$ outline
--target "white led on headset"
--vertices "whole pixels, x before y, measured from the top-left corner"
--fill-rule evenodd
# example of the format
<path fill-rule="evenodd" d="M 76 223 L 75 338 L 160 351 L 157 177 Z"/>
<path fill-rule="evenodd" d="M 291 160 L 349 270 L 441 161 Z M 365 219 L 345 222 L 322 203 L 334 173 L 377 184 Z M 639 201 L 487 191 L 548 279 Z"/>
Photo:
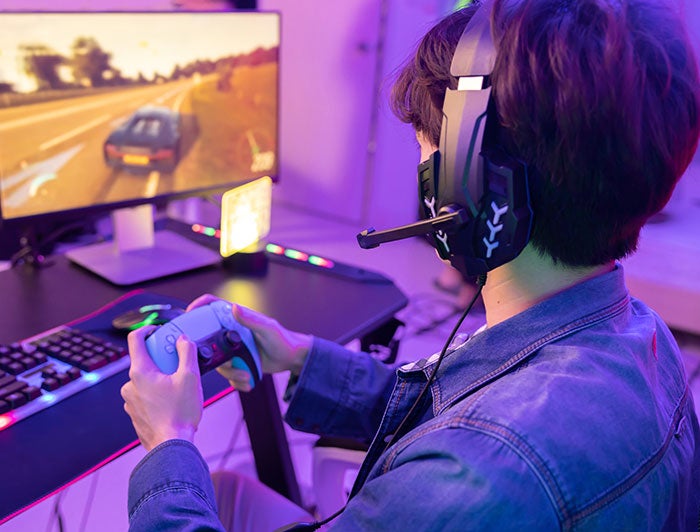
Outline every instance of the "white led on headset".
<path fill-rule="evenodd" d="M 462 91 L 478 91 L 484 89 L 485 76 L 468 76 L 466 77 L 460 77 L 458 80 L 458 85 L 457 90 Z"/>

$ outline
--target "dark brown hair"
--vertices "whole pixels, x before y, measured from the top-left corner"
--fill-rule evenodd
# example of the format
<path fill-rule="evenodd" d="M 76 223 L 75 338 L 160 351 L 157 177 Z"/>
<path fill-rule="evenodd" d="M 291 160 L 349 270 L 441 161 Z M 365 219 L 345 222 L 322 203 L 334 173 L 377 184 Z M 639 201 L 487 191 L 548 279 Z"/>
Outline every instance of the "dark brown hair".
<path fill-rule="evenodd" d="M 532 168 L 531 195 L 535 221 L 531 240 L 537 249 L 566 264 L 580 266 L 601 264 L 634 252 L 642 224 L 666 204 L 676 183 L 691 160 L 698 144 L 700 100 L 697 64 L 682 23 L 672 5 L 659 0 L 496 0 L 492 21 L 496 47 L 498 51 L 492 78 L 494 97 L 502 125 L 511 144 L 510 148 Z"/>
<path fill-rule="evenodd" d="M 492 25 L 497 55 L 492 77 L 493 93 L 506 149 L 529 164 L 531 202 L 535 213 L 531 241 L 536 249 L 569 266 L 592 266 L 623 257 L 636 249 L 640 229 L 650 216 L 662 209 L 692 158 L 700 135 L 700 87 L 696 60 L 678 13 L 664 0 L 495 0 Z M 450 15 L 426 34 L 413 59 L 400 72 L 392 92 L 392 107 L 400 119 L 411 124 L 438 145 L 445 88 L 454 88 L 456 81 L 448 72 L 457 42 L 474 9 L 470 7 Z"/>
<path fill-rule="evenodd" d="M 447 88 L 456 89 L 458 79 L 450 74 L 451 61 L 463 30 L 471 18 L 476 8 L 471 6 L 455 12 L 444 18 L 428 31 L 422 39 L 415 53 L 399 72 L 392 87 L 390 106 L 399 119 L 412 125 L 415 130 L 425 135 L 435 146 L 439 145 L 442 116 L 442 108 Z"/>

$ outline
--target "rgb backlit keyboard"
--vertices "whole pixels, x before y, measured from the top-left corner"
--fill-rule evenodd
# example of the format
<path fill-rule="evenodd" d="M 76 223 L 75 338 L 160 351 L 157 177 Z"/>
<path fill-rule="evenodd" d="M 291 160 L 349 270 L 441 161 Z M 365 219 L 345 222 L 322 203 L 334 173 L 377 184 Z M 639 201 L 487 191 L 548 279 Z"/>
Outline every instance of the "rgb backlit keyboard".
<path fill-rule="evenodd" d="M 49 330 L 17 343 L 9 345 L 0 345 L 0 429 L 5 428 L 70 396 L 96 383 L 129 367 L 129 359 L 127 350 L 98 337 L 64 325 Z"/>

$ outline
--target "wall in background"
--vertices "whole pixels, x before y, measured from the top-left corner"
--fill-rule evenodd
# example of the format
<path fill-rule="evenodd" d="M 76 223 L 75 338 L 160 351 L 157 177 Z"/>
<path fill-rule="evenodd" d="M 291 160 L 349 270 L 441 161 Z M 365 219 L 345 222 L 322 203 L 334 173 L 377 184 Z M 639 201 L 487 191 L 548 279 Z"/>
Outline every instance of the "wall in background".
<path fill-rule="evenodd" d="M 282 16 L 282 34 L 280 56 L 281 75 L 280 84 L 281 97 L 280 112 L 280 180 L 274 199 L 334 218 L 357 221 L 362 208 L 364 180 L 373 96 L 380 4 L 374 0 L 359 0 L 351 2 L 328 2 L 321 0 L 263 0 L 258 3 L 260 9 L 280 11 Z"/>
<path fill-rule="evenodd" d="M 259 8 L 277 10 L 282 13 L 281 88 L 281 179 L 276 198 L 312 211 L 360 224 L 370 223 L 379 226 L 413 221 L 416 214 L 416 171 L 418 152 L 411 128 L 399 122 L 387 108 L 387 94 L 392 74 L 411 52 L 424 32 L 445 10 L 443 0 L 357 0 L 353 2 L 331 3 L 320 0 L 258 0 Z"/>

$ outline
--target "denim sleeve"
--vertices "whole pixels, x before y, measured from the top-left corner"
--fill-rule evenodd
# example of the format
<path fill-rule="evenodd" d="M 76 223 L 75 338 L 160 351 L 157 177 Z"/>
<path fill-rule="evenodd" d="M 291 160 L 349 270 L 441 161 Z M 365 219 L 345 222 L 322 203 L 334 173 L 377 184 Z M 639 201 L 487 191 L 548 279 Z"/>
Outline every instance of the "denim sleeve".
<path fill-rule="evenodd" d="M 314 337 L 313 344 L 293 392 L 285 418 L 290 427 L 298 430 L 327 436 L 351 438 L 369 442 L 378 429 L 384 409 L 396 379 L 395 368 L 384 364 L 368 354 L 351 351 L 333 342 Z"/>
<path fill-rule="evenodd" d="M 129 481 L 128 504 L 130 532 L 175 531 L 225 531 L 218 518 L 214 493 L 207 465 L 194 445 L 184 440 L 169 440 L 151 450 L 137 465 L 132 473 Z"/>

